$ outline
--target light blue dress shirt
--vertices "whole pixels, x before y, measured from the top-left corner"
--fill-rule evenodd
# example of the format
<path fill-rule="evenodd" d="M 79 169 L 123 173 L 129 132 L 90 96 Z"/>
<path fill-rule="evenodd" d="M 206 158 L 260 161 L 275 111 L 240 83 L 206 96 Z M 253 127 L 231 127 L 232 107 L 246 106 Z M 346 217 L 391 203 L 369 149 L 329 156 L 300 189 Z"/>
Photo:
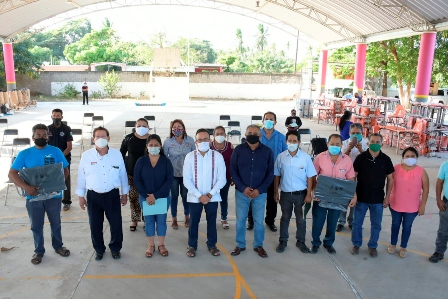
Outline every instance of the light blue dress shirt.
<path fill-rule="evenodd" d="M 310 156 L 306 153 L 298 150 L 295 156 L 291 156 L 290 152 L 287 150 L 278 155 L 275 163 L 274 170 L 274 176 L 281 176 L 280 183 L 280 189 L 285 192 L 293 192 L 302 190 L 307 189 L 307 179 L 317 175 L 316 171 Z"/>

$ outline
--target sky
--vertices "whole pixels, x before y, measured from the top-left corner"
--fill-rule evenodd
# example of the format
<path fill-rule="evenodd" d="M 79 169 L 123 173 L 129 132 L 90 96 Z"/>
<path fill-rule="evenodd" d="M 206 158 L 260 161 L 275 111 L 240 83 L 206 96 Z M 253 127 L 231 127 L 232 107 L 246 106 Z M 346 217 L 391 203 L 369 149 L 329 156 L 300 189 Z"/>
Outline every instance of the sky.
<path fill-rule="evenodd" d="M 107 17 L 112 22 L 112 26 L 117 32 L 123 41 L 149 41 L 151 35 L 162 31 L 166 32 L 168 41 L 174 42 L 180 37 L 187 37 L 210 41 L 214 50 L 236 49 L 236 28 L 242 29 L 244 46 L 249 47 L 254 47 L 259 21 L 236 14 L 212 9 L 171 5 L 147 5 L 136 7 L 128 7 L 108 10 L 82 15 L 91 20 L 93 29 L 100 29 L 103 20 Z M 272 26 L 266 25 L 269 34 L 268 39 L 269 44 L 275 43 L 278 50 L 284 50 L 290 58 L 294 58 L 296 49 L 296 37 Z M 306 42 L 300 40 L 298 52 L 299 62 L 301 57 L 305 56 L 309 46 Z M 58 23 L 57 27 L 62 26 Z"/>

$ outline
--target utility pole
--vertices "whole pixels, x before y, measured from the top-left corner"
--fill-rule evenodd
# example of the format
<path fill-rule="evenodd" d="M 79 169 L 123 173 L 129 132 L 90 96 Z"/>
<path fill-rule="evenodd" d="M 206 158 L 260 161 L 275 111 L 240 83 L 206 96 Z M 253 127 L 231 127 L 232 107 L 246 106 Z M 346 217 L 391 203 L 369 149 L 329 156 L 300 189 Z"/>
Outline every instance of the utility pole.
<path fill-rule="evenodd" d="M 296 42 L 296 50 L 295 57 L 294 70 L 294 74 L 296 74 L 297 70 L 297 62 L 298 54 L 298 50 L 299 40 L 300 32 L 299 30 L 297 35 Z"/>

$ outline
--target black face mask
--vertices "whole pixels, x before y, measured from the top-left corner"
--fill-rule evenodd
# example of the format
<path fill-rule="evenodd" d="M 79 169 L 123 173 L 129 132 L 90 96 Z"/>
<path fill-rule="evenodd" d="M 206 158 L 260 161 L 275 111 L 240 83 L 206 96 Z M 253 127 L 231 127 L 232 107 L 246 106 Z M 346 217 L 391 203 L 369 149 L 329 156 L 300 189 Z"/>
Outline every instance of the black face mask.
<path fill-rule="evenodd" d="M 38 138 L 34 140 L 35 145 L 41 147 L 42 147 L 46 146 L 47 142 L 47 139 L 45 138 Z"/>
<path fill-rule="evenodd" d="M 63 119 L 59 118 L 52 118 L 53 122 L 54 125 L 59 126 L 61 124 L 61 120 Z"/>
<path fill-rule="evenodd" d="M 255 144 L 259 142 L 259 136 L 255 135 L 247 135 L 246 137 L 246 141 L 250 144 Z"/>

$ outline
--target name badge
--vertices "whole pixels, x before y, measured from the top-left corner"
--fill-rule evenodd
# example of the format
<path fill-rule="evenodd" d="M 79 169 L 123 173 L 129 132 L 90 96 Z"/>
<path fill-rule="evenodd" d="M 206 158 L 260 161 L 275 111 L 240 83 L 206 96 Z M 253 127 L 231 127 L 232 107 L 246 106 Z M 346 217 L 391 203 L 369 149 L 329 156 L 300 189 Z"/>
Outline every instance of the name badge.
<path fill-rule="evenodd" d="M 96 165 L 98 163 L 96 162 L 91 162 L 91 165 Z"/>
<path fill-rule="evenodd" d="M 344 169 L 340 169 L 340 172 L 345 173 L 347 171 Z"/>
<path fill-rule="evenodd" d="M 111 166 L 115 169 L 119 169 L 119 166 Z"/>

